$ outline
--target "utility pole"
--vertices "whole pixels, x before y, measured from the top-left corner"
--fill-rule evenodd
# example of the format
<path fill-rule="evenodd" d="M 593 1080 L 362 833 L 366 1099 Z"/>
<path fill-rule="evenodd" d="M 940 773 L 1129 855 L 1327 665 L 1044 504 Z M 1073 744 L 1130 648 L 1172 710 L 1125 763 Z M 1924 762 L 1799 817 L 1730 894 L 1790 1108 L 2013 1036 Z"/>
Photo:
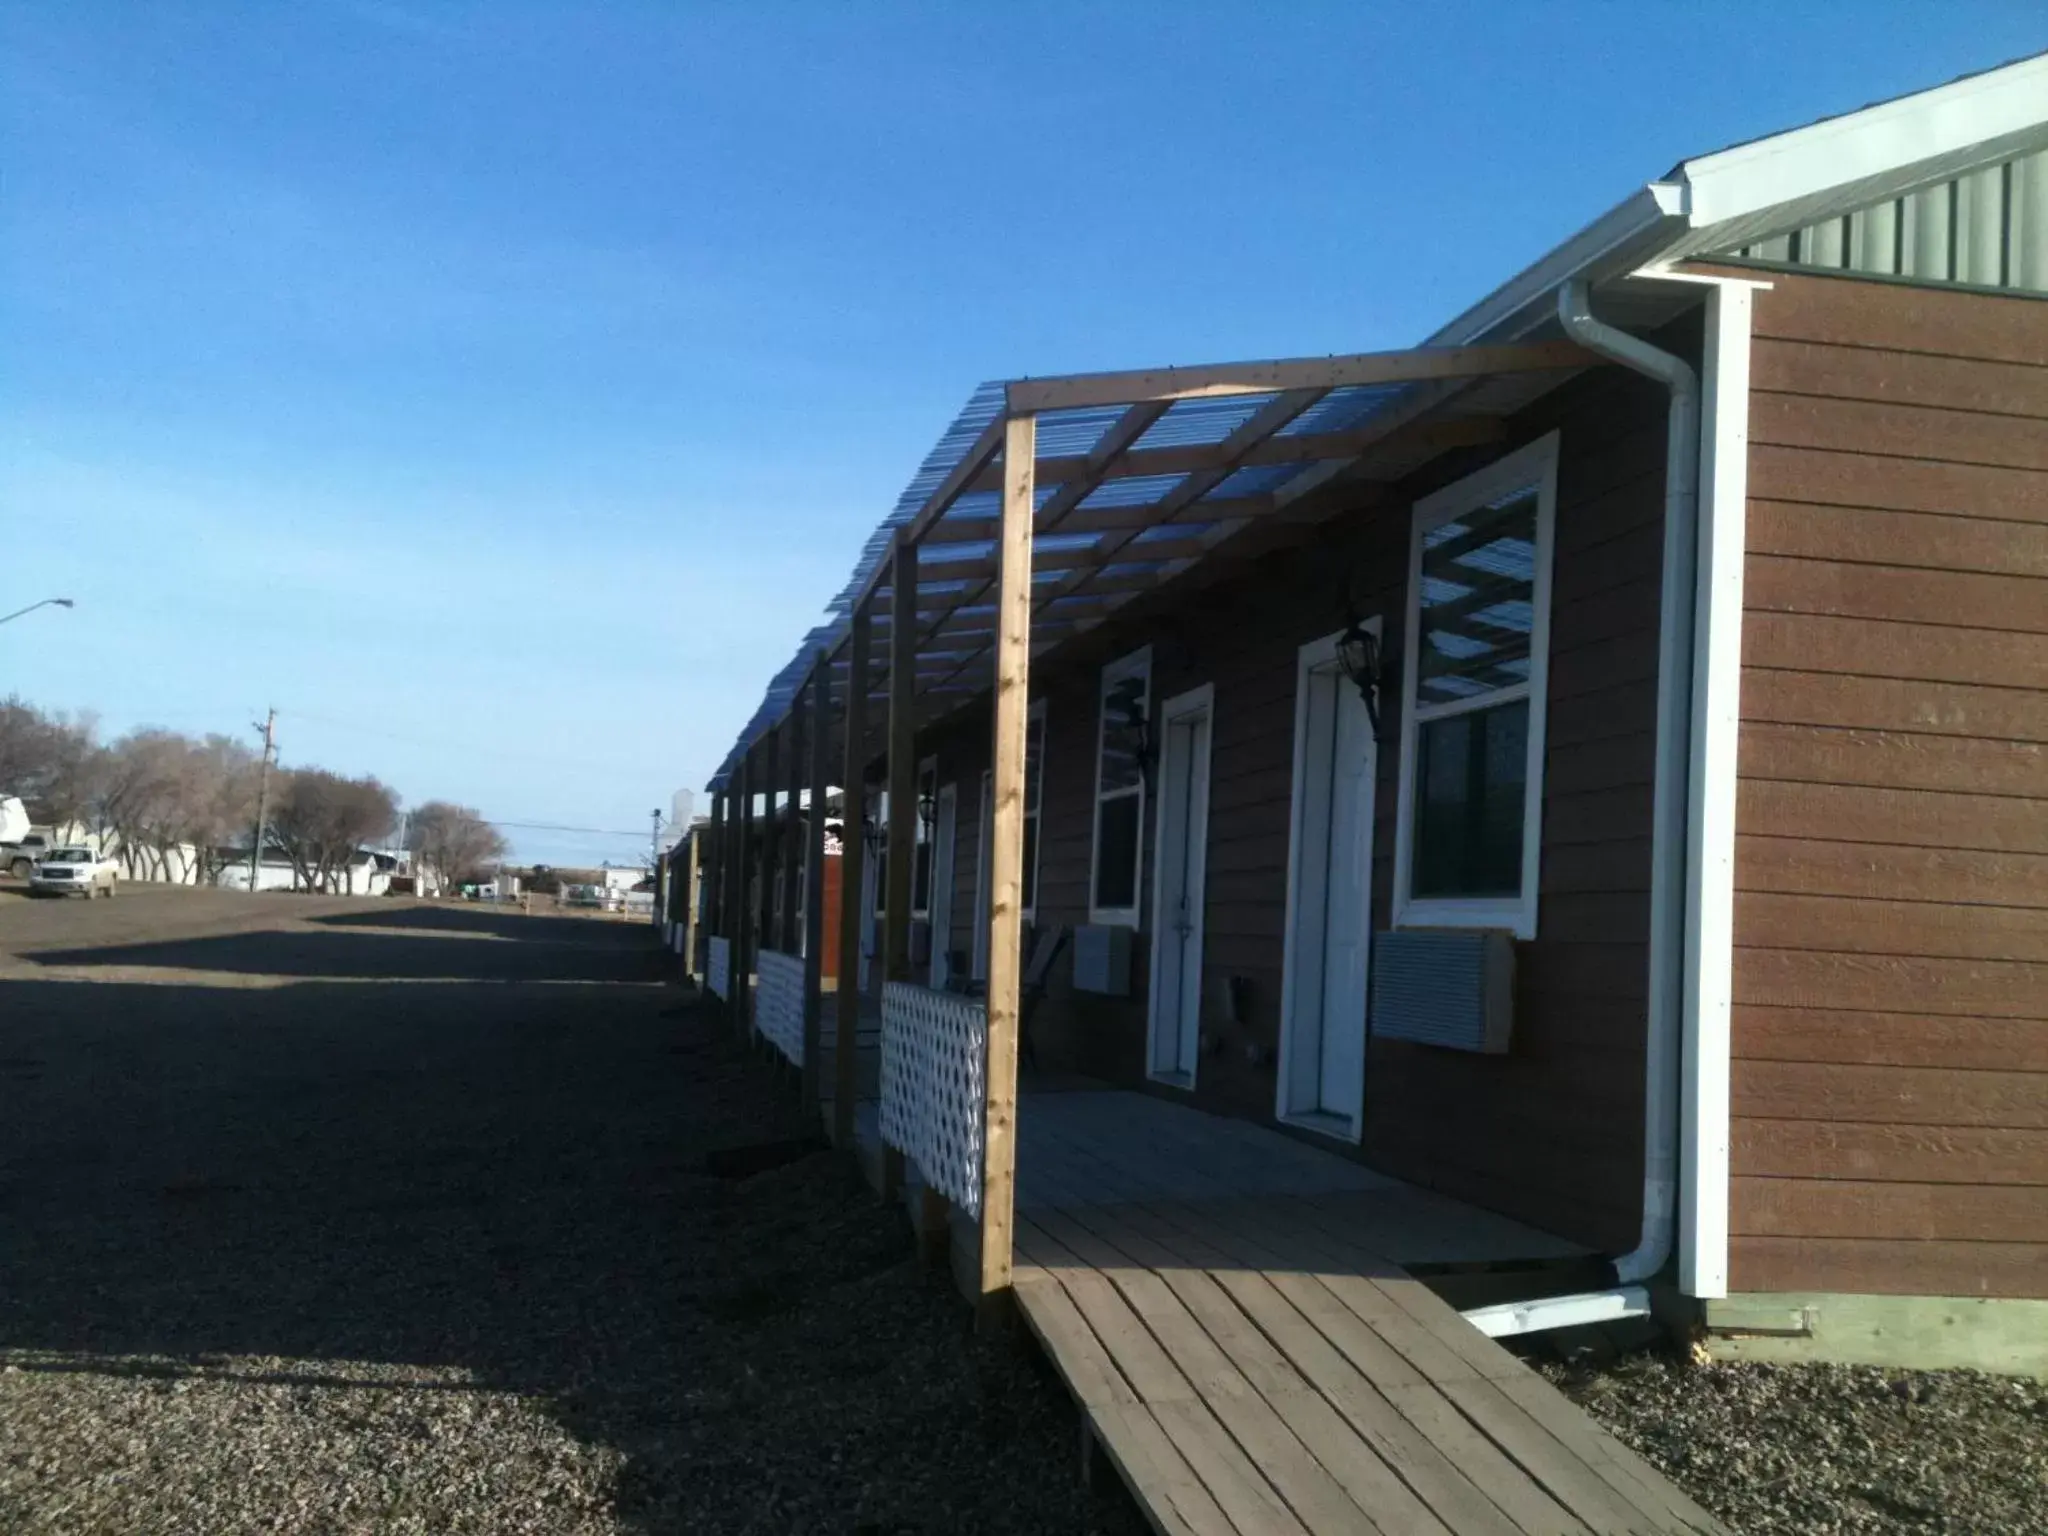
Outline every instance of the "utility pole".
<path fill-rule="evenodd" d="M 254 895 L 259 889 L 261 851 L 265 840 L 267 808 L 268 780 L 275 750 L 274 731 L 276 712 L 273 706 L 267 712 L 266 720 L 260 728 L 263 739 L 255 833 L 250 860 L 249 890 Z"/>
<path fill-rule="evenodd" d="M 650 848 L 650 868 L 658 870 L 660 862 L 660 838 L 663 815 L 662 809 L 656 808 L 652 813 L 652 826 Z"/>

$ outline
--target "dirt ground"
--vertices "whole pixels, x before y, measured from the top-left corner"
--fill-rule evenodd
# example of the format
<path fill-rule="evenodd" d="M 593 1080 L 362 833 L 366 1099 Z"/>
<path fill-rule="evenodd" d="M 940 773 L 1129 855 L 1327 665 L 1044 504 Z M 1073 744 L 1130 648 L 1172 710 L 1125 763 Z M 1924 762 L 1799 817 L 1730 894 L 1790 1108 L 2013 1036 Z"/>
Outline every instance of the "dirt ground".
<path fill-rule="evenodd" d="M 261 1531 L 1138 1532 L 1142 1524 L 1117 1491 L 1081 1491 L 1076 1417 L 1061 1388 L 1017 1341 L 976 1339 L 947 1283 L 917 1266 L 905 1225 L 866 1194 L 849 1161 L 823 1150 L 743 1178 L 709 1153 L 801 1136 L 792 1089 L 660 980 L 660 957 L 642 927 L 459 906 L 127 888 L 116 902 L 32 903 L 0 891 L 0 1527 L 8 1533 Z"/>

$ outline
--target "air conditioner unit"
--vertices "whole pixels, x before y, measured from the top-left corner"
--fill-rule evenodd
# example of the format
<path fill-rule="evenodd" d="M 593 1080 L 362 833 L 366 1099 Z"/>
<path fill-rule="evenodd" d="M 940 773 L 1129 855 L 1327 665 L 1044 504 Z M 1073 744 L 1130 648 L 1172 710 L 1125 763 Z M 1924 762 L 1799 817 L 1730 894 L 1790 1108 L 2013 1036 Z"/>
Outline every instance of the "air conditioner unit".
<path fill-rule="evenodd" d="M 1507 1052 L 1511 1035 L 1514 981 L 1514 939 L 1506 930 L 1464 929 L 1403 929 L 1377 934 L 1371 980 L 1371 1030 L 1377 1036 L 1472 1052 L 1496 1054 Z"/>
<path fill-rule="evenodd" d="M 1081 925 L 1074 930 L 1073 977 L 1074 990 L 1120 997 L 1130 996 L 1132 929 L 1119 925 Z"/>

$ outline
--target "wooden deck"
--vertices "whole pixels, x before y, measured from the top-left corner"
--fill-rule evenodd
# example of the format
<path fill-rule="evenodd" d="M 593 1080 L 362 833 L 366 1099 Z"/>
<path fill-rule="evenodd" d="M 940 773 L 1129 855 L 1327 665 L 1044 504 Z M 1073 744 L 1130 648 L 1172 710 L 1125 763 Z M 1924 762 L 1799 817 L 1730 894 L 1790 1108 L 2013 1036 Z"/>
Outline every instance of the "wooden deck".
<path fill-rule="evenodd" d="M 1321 1536 L 1338 1532 L 1415 1536 L 1549 1536 L 1720 1531 L 1702 1509 L 1400 1266 L 1570 1259 L 1584 1250 L 1520 1224 L 1416 1188 L 1257 1125 L 1220 1119 L 1146 1095 L 1101 1091 L 1025 1093 L 1019 1104 L 1018 1311 L 1078 1398 L 1092 1440 L 1115 1466 L 1157 1532 L 1213 1536 Z"/>
<path fill-rule="evenodd" d="M 1583 1258 L 1586 1250 L 1521 1224 L 1404 1183 L 1262 1126 L 1208 1115 L 1154 1096 L 1039 1078 L 1020 1095 L 1015 1296 L 1020 1314 L 1078 1400 L 1090 1445 L 1115 1467 L 1155 1531 L 1193 1536 L 1560 1536 L 1725 1532 L 1707 1513 L 1496 1342 L 1483 1335 L 1404 1267 L 1539 1263 Z M 972 1226 L 956 1215 L 955 1258 L 975 1250 Z M 877 1141 L 874 1102 L 860 1104 L 862 1141 Z"/>

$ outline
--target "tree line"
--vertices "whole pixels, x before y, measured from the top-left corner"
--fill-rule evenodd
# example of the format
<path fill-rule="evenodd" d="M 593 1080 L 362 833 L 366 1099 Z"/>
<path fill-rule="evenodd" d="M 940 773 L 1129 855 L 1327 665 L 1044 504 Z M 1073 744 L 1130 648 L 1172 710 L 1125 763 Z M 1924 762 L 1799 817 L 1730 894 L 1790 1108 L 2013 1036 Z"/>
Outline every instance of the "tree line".
<path fill-rule="evenodd" d="M 261 754 L 235 737 L 144 728 L 103 743 L 91 716 L 54 714 L 12 697 L 0 701 L 0 796 L 19 795 L 32 820 L 66 833 L 77 827 L 117 854 L 130 878 L 212 884 L 235 859 L 246 860 L 255 835 L 263 775 Z M 350 777 L 313 767 L 271 770 L 264 816 L 264 853 L 287 859 L 299 889 L 338 891 L 359 850 L 390 840 L 400 824 L 400 797 L 374 776 Z M 484 875 L 508 850 L 503 836 L 474 808 L 430 800 L 405 816 L 405 845 L 449 887 Z"/>

